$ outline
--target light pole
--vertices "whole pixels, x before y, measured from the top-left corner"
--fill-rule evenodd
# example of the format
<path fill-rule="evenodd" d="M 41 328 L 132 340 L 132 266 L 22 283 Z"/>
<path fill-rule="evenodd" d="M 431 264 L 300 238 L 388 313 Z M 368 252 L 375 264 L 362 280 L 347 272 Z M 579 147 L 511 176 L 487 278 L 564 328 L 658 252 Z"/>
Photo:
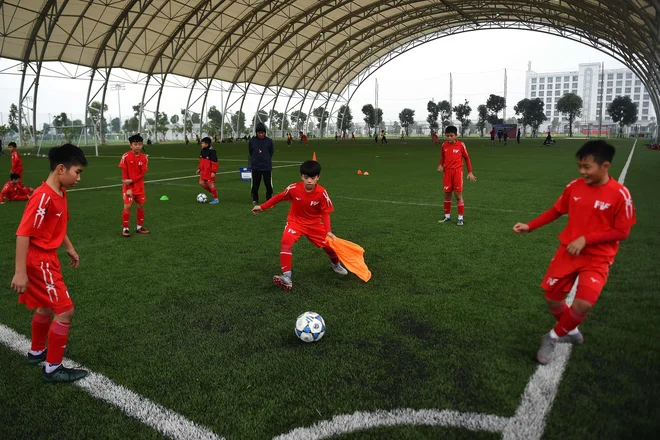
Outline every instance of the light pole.
<path fill-rule="evenodd" d="M 118 100 L 118 109 L 120 125 L 120 132 L 122 132 L 123 134 L 122 127 L 121 109 L 120 104 L 120 93 L 118 93 L 122 90 L 125 90 L 125 85 L 116 83 L 112 85 L 110 90 L 113 91 L 117 90 Z"/>

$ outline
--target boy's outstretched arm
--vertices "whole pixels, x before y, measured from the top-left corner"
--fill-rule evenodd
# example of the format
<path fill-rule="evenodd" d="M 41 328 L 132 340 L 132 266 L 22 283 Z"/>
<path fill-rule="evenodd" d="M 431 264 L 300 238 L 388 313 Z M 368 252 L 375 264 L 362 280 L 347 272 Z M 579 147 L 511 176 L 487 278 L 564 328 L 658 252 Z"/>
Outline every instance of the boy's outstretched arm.
<path fill-rule="evenodd" d="M 267 201 L 261 205 L 257 205 L 252 208 L 252 212 L 256 215 L 267 209 L 269 209 L 273 207 L 277 204 L 281 202 L 289 199 L 289 189 L 287 188 L 284 192 L 276 194 Z"/>
<path fill-rule="evenodd" d="M 532 231 L 552 222 L 562 216 L 562 213 L 553 206 L 538 217 L 528 223 L 516 223 L 513 228 L 513 231 L 518 234 L 531 232 Z"/>

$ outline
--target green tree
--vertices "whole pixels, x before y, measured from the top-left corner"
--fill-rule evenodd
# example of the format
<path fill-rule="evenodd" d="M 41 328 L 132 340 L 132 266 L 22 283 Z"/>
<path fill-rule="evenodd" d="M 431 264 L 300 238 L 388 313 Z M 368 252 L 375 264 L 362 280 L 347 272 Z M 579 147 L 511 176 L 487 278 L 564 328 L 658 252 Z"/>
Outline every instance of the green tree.
<path fill-rule="evenodd" d="M 71 121 L 68 118 L 67 113 L 63 112 L 58 115 L 56 115 L 53 121 L 53 126 L 56 127 L 56 133 L 63 133 L 62 128 L 62 127 L 71 125 Z"/>
<path fill-rule="evenodd" d="M 137 132 L 139 128 L 139 122 L 137 116 L 134 116 L 129 119 L 125 120 L 125 121 L 122 128 L 124 132 L 131 133 L 137 133 Z"/>
<path fill-rule="evenodd" d="M 506 99 L 502 96 L 491 94 L 487 100 L 486 105 L 487 109 L 491 112 L 488 117 L 488 122 L 492 125 L 502 123 L 502 119 L 499 118 L 498 113 L 503 110 L 506 106 Z"/>
<path fill-rule="evenodd" d="M 638 108 L 632 101 L 629 96 L 618 96 L 607 106 L 607 111 L 614 122 L 618 122 L 620 127 L 619 132 L 620 136 L 622 136 L 624 126 L 632 124 L 636 122 L 638 117 Z"/>
<path fill-rule="evenodd" d="M 529 99 L 525 98 L 517 103 L 514 107 L 515 114 L 521 116 L 518 120 L 519 123 L 523 125 L 523 131 L 526 131 L 527 126 L 531 126 L 534 137 L 540 125 L 547 119 L 545 115 L 543 101 L 539 98 Z"/>
<path fill-rule="evenodd" d="M 207 133 L 214 134 L 219 134 L 221 130 L 223 121 L 223 116 L 222 114 L 215 105 L 210 107 L 207 113 L 208 123 Z"/>
<path fill-rule="evenodd" d="M 121 122 L 119 118 L 118 117 L 113 119 L 112 119 L 110 123 L 111 129 L 113 133 L 117 133 L 120 132 L 121 126 Z"/>
<path fill-rule="evenodd" d="M 201 118 L 199 113 L 193 112 L 190 119 L 191 120 L 193 124 L 198 124 L 201 122 Z"/>
<path fill-rule="evenodd" d="M 367 104 L 362 107 L 362 112 L 364 115 L 363 119 L 368 129 L 370 135 L 371 128 L 376 128 L 376 112 L 372 104 Z"/>
<path fill-rule="evenodd" d="M 258 110 L 256 114 L 256 123 L 261 122 L 265 124 L 268 120 L 269 119 L 269 115 L 268 112 L 262 109 L 260 110 Z"/>
<path fill-rule="evenodd" d="M 465 100 L 465 104 L 460 104 L 454 107 L 453 110 L 456 115 L 457 120 L 459 120 L 461 124 L 461 136 L 465 135 L 465 130 L 468 129 L 471 122 L 469 115 L 471 114 L 472 110 L 471 106 L 469 106 L 469 101 Z"/>
<path fill-rule="evenodd" d="M 18 133 L 18 109 L 16 105 L 12 103 L 10 106 L 9 116 L 8 119 L 9 129 L 11 132 Z"/>
<path fill-rule="evenodd" d="M 232 132 L 236 132 L 237 137 L 238 136 L 246 132 L 245 120 L 245 113 L 239 110 L 231 116 L 230 121 L 231 119 Z"/>
<path fill-rule="evenodd" d="M 3 138 L 10 130 L 6 125 L 0 125 L 0 138 Z"/>
<path fill-rule="evenodd" d="M 409 130 L 410 126 L 414 124 L 414 119 L 415 111 L 409 108 L 405 108 L 398 114 L 400 124 L 404 129 L 407 137 L 409 134 Z"/>
<path fill-rule="evenodd" d="M 350 107 L 346 105 L 342 105 L 338 110 L 337 119 L 337 124 L 339 131 L 348 130 L 352 130 L 353 126 L 353 118 Z"/>
<path fill-rule="evenodd" d="M 392 129 L 393 133 L 398 135 L 401 131 L 401 127 L 398 121 L 394 121 L 392 125 Z"/>
<path fill-rule="evenodd" d="M 320 129 L 321 137 L 325 136 L 324 135 L 324 131 L 327 127 L 326 128 L 326 123 L 329 116 L 328 112 L 324 106 L 319 106 L 313 110 L 313 114 L 316 118 L 318 122 L 316 126 Z"/>
<path fill-rule="evenodd" d="M 295 123 L 295 128 L 299 131 L 303 131 L 308 115 L 300 110 L 296 110 L 291 113 L 291 120 L 294 125 Z"/>
<path fill-rule="evenodd" d="M 581 114 L 583 103 L 582 98 L 576 94 L 572 93 L 567 93 L 559 99 L 556 105 L 556 110 L 566 115 L 569 121 L 569 137 L 572 137 L 572 131 L 573 123 L 576 118 L 581 116 Z"/>
<path fill-rule="evenodd" d="M 438 103 L 434 103 L 431 99 L 427 104 L 428 115 L 426 119 L 429 125 L 430 129 L 437 132 L 439 126 L 437 121 L 439 116 L 440 110 L 438 107 Z"/>
<path fill-rule="evenodd" d="M 476 125 L 480 133 L 480 136 L 483 137 L 484 130 L 489 116 L 488 113 L 488 109 L 486 105 L 482 104 L 477 107 L 478 114 L 478 118 L 477 123 Z"/>
<path fill-rule="evenodd" d="M 156 138 L 158 138 L 158 133 L 161 133 L 165 138 L 166 132 L 167 134 L 169 124 L 169 120 L 168 115 L 164 112 L 159 112 L 156 119 Z"/>
<path fill-rule="evenodd" d="M 441 123 L 441 129 L 443 133 L 446 127 L 450 125 L 450 122 L 452 114 L 452 109 L 451 105 L 448 101 L 444 100 L 436 104 L 439 111 L 439 115 Z"/>
<path fill-rule="evenodd" d="M 171 116 L 170 119 L 171 124 L 175 125 L 177 124 L 179 120 L 179 116 L 175 114 Z"/>
<path fill-rule="evenodd" d="M 272 129 L 276 130 L 280 130 L 282 127 L 283 120 L 284 116 L 285 116 L 283 112 L 280 112 L 274 109 L 273 108 L 270 112 L 270 121 L 271 121 L 270 125 Z"/>

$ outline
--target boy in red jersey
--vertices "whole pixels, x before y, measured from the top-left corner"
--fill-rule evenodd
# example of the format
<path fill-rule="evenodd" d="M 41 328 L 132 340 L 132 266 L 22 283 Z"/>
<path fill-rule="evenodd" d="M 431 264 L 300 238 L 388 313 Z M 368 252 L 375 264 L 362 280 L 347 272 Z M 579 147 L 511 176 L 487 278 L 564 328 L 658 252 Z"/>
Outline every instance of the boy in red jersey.
<path fill-rule="evenodd" d="M 23 168 L 23 164 L 20 155 L 17 150 L 17 145 L 15 142 L 11 142 L 7 145 L 11 153 L 11 174 L 19 174 L 19 180 L 22 180 Z"/>
<path fill-rule="evenodd" d="M 12 288 L 19 294 L 18 301 L 31 309 L 37 309 L 32 319 L 32 335 L 31 348 L 28 354 L 28 365 L 37 365 L 44 360 L 43 377 L 46 382 L 72 382 L 86 376 L 88 371 L 63 367 L 62 361 L 74 312 L 74 307 L 61 273 L 57 250 L 63 243 L 70 258 L 71 267 L 77 268 L 80 260 L 66 232 L 69 216 L 65 189 L 75 186 L 87 161 L 81 149 L 71 144 L 60 146 L 49 150 L 50 173 L 46 181 L 36 189 L 27 204 L 20 224 L 17 231 L 15 267 L 15 274 L 12 281 Z"/>
<path fill-rule="evenodd" d="M 199 158 L 199 165 L 196 174 L 200 175 L 199 183 L 201 187 L 212 194 L 213 200 L 208 204 L 218 204 L 219 202 L 217 190 L 215 186 L 216 175 L 218 168 L 218 160 L 216 151 L 211 146 L 211 140 L 208 136 L 200 140 L 202 148 Z"/>
<path fill-rule="evenodd" d="M 433 130 L 431 134 L 432 136 L 432 142 L 437 145 L 439 143 L 439 139 L 437 133 L 434 131 Z"/>
<path fill-rule="evenodd" d="M 31 188 L 26 188 L 20 180 L 20 175 L 13 173 L 10 176 L 10 181 L 5 184 L 2 189 L 0 193 L 0 204 L 3 204 L 8 201 L 23 201 L 28 200 L 30 195 L 34 190 Z"/>
<path fill-rule="evenodd" d="M 311 160 L 301 164 L 300 169 L 302 181 L 289 185 L 284 192 L 277 194 L 263 204 L 253 207 L 252 211 L 255 215 L 265 210 L 273 207 L 278 203 L 286 200 L 291 203 L 281 242 L 280 258 L 282 274 L 273 276 L 273 282 L 285 290 L 290 290 L 292 286 L 292 247 L 300 237 L 305 236 L 315 246 L 323 249 L 331 259 L 333 271 L 341 275 L 348 275 L 347 271 L 341 264 L 339 258 L 335 252 L 325 241 L 326 236 L 334 239 L 335 235 L 331 232 L 330 215 L 334 208 L 326 190 L 317 184 L 322 169 L 318 162 Z"/>
<path fill-rule="evenodd" d="M 625 240 L 636 221 L 635 209 L 630 193 L 627 188 L 609 176 L 608 172 L 615 153 L 615 148 L 604 141 L 597 140 L 585 143 L 576 154 L 581 179 L 577 179 L 568 184 L 559 198 L 551 208 L 527 224 L 517 223 L 512 229 L 518 234 L 530 232 L 555 220 L 568 213 L 568 224 L 559 236 L 560 245 L 551 261 L 541 286 L 545 291 L 545 300 L 557 322 L 554 328 L 542 337 L 542 344 L 537 353 L 538 363 L 547 364 L 551 359 L 557 342 L 582 343 L 584 339 L 577 327 L 585 318 L 596 302 L 607 280 L 609 269 L 614 261 L 621 240 Z M 566 304 L 564 298 L 578 278 L 575 299 L 571 307 Z"/>
<path fill-rule="evenodd" d="M 136 233 L 141 234 L 148 234 L 151 232 L 143 227 L 144 219 L 144 204 L 146 201 L 146 194 L 144 186 L 144 178 L 148 168 L 148 157 L 142 153 L 143 143 L 143 139 L 139 133 L 129 138 L 131 151 L 124 154 L 120 161 L 119 166 L 122 170 L 122 189 L 123 197 L 122 226 L 122 236 L 127 237 L 131 236 L 129 228 L 130 212 L 134 200 L 137 205 L 137 224 Z"/>
<path fill-rule="evenodd" d="M 441 160 L 437 171 L 444 174 L 443 180 L 444 202 L 444 218 L 438 222 L 451 222 L 452 190 L 456 197 L 458 212 L 458 218 L 457 225 L 461 227 L 464 223 L 464 201 L 462 196 L 463 186 L 463 158 L 465 158 L 468 171 L 468 179 L 473 182 L 476 182 L 476 178 L 473 174 L 470 159 L 465 144 L 461 141 L 457 141 L 458 129 L 454 126 L 447 126 L 445 132 L 446 142 L 443 143 L 441 149 Z"/>

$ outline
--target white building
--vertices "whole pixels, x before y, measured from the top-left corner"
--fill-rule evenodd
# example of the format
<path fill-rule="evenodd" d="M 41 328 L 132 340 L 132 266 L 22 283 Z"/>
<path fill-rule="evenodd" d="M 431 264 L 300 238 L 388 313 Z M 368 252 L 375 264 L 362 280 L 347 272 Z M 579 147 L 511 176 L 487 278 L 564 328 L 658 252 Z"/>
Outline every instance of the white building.
<path fill-rule="evenodd" d="M 599 107 L 602 98 L 604 100 L 602 125 L 614 130 L 616 125 L 607 113 L 607 107 L 615 97 L 628 95 L 638 107 L 638 120 L 632 130 L 643 130 L 655 117 L 655 111 L 648 92 L 638 77 L 628 68 L 604 70 L 604 79 L 600 75 L 601 63 L 579 64 L 577 71 L 537 73 L 529 69 L 526 74 L 525 97 L 530 99 L 539 98 L 544 101 L 547 120 L 544 124 L 550 125 L 555 117 L 564 124 L 568 120 L 556 110 L 556 104 L 565 93 L 575 93 L 583 99 L 582 117 L 577 119 L 575 123 L 584 129 L 589 125 L 592 130 L 597 130 L 600 118 Z M 601 90 L 601 78 L 603 86 Z"/>

